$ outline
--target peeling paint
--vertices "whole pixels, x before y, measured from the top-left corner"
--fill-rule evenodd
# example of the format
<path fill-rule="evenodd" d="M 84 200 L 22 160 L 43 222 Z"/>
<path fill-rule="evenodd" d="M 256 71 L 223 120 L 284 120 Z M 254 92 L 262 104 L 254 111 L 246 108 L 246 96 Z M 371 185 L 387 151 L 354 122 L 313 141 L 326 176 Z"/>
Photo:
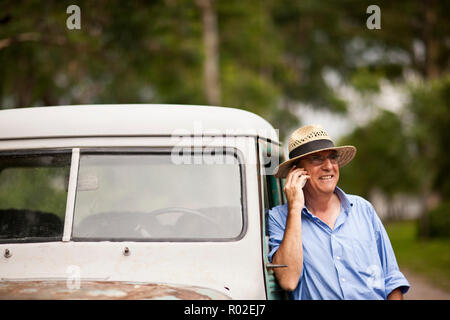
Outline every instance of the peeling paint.
<path fill-rule="evenodd" d="M 102 296 L 116 298 L 120 298 L 126 296 L 127 294 L 126 292 L 118 290 L 111 289 L 109 290 L 93 290 L 88 292 L 88 295 L 96 297 L 97 296 Z"/>
<path fill-rule="evenodd" d="M 22 293 L 26 294 L 38 292 L 39 291 L 35 288 L 27 288 L 20 291 L 20 293 Z"/>

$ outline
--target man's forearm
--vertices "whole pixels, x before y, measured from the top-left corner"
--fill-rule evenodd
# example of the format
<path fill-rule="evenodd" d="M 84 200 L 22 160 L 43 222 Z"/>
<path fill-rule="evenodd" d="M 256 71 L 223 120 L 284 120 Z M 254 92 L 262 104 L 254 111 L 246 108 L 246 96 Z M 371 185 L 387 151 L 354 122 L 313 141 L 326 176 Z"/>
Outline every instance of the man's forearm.
<path fill-rule="evenodd" d="M 274 256 L 273 261 L 274 264 L 283 264 L 288 265 L 288 267 L 275 269 L 275 275 L 281 287 L 286 290 L 292 291 L 296 288 L 302 271 L 303 259 L 302 243 L 301 222 L 301 209 L 297 208 L 292 208 L 288 214 L 284 236 L 280 246 Z"/>
<path fill-rule="evenodd" d="M 401 288 L 396 288 L 388 295 L 387 300 L 403 300 L 403 295 L 400 289 Z"/>

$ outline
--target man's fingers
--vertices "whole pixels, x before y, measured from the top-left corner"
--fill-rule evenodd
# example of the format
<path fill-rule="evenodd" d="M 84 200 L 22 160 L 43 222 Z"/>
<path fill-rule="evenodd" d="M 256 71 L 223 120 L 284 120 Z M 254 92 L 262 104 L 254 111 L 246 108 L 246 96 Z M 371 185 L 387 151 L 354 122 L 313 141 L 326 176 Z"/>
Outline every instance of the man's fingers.
<path fill-rule="evenodd" d="M 301 188 L 305 185 L 306 181 L 309 177 L 308 172 L 306 171 L 302 168 L 297 168 L 290 171 L 285 187 L 292 188 L 298 189 L 296 188 Z M 302 182 L 302 177 L 306 177 L 304 182 L 303 180 Z"/>
<path fill-rule="evenodd" d="M 286 185 L 290 185 L 291 184 L 294 177 L 295 177 L 295 172 L 300 168 L 297 168 L 294 164 L 290 169 L 287 176 L 286 181 Z"/>
<path fill-rule="evenodd" d="M 301 188 L 303 188 L 303 187 L 306 182 L 306 180 L 310 178 L 310 177 L 306 171 L 303 171 L 297 175 L 295 179 L 292 183 L 297 187 L 299 187 L 300 183 L 302 185 Z"/>
<path fill-rule="evenodd" d="M 294 178 L 293 176 L 292 182 L 295 183 L 296 183 L 296 182 L 301 176 L 309 174 L 302 168 L 299 168 L 297 171 L 293 172 Z"/>
<path fill-rule="evenodd" d="M 307 181 L 310 177 L 309 175 L 302 175 L 300 178 L 300 188 L 303 188 L 305 185 Z"/>
<path fill-rule="evenodd" d="M 292 178 L 292 173 L 295 169 L 296 167 L 294 164 L 290 169 L 288 173 L 286 178 L 286 182 L 285 185 L 290 185 Z"/>
<path fill-rule="evenodd" d="M 309 177 L 308 172 L 303 168 L 299 168 L 294 165 L 290 168 L 290 169 L 287 176 L 285 186 L 285 190 L 288 189 L 294 189 L 303 188 L 306 183 L 306 182 Z M 302 177 L 306 177 L 304 178 L 302 180 Z"/>

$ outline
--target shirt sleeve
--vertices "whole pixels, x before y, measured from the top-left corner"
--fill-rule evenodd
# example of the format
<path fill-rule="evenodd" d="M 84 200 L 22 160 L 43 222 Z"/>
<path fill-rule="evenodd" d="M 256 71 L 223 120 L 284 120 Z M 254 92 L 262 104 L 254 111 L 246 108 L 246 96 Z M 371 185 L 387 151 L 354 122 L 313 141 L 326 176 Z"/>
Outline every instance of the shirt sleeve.
<path fill-rule="evenodd" d="M 279 210 L 278 212 L 279 207 L 273 207 L 269 212 L 268 220 L 269 240 L 269 247 L 270 251 L 268 255 L 268 260 L 272 263 L 273 256 L 278 249 L 283 239 L 284 235 L 284 227 L 281 220 L 281 216 Z"/>
<path fill-rule="evenodd" d="M 385 284 L 385 289 L 386 297 L 394 290 L 399 287 L 401 291 L 404 295 L 409 289 L 410 285 L 404 275 L 400 272 L 393 249 L 390 240 L 384 227 L 381 221 L 372 206 L 373 213 L 374 225 L 377 238 L 377 245 L 384 276 Z"/>

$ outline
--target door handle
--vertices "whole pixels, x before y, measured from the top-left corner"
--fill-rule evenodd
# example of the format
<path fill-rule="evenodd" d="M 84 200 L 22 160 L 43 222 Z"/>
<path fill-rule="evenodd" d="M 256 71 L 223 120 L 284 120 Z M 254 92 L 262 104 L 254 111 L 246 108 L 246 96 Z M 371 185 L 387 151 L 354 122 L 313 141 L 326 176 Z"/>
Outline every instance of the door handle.
<path fill-rule="evenodd" d="M 285 268 L 289 266 L 287 265 L 281 264 L 277 264 L 267 263 L 266 266 L 266 268 Z"/>

